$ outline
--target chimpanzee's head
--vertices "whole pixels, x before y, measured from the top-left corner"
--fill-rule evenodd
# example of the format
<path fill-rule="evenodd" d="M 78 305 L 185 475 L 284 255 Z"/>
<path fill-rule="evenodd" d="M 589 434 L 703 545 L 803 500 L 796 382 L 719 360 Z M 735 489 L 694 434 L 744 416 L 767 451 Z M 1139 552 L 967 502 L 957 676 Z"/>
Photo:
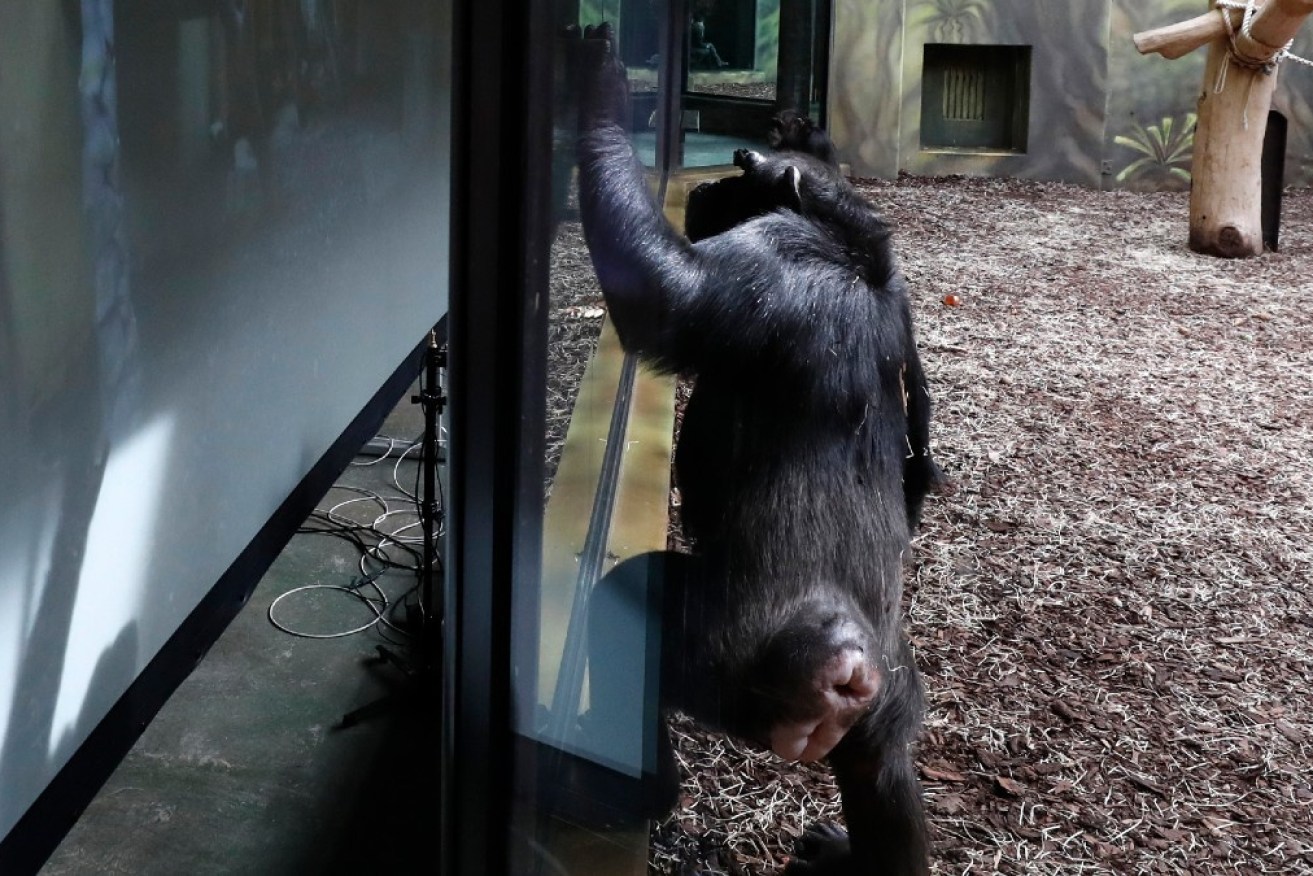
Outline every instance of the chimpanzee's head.
<path fill-rule="evenodd" d="M 806 116 L 794 110 L 783 110 L 772 119 L 766 136 L 767 144 L 776 152 L 799 152 L 808 154 L 837 169 L 839 165 L 837 152 L 827 133 Z"/>
<path fill-rule="evenodd" d="M 834 172 L 829 166 L 809 155 L 798 153 L 767 155 L 751 150 L 739 149 L 734 154 L 734 163 L 744 173 L 699 185 L 689 193 L 685 217 L 685 235 L 694 242 L 714 236 L 759 216 L 781 209 L 802 213 L 806 204 L 824 196 L 834 185 Z"/>
<path fill-rule="evenodd" d="M 817 129 L 811 119 L 793 110 L 784 110 L 772 118 L 766 137 L 768 145 L 775 150 L 797 150 L 804 149 Z"/>

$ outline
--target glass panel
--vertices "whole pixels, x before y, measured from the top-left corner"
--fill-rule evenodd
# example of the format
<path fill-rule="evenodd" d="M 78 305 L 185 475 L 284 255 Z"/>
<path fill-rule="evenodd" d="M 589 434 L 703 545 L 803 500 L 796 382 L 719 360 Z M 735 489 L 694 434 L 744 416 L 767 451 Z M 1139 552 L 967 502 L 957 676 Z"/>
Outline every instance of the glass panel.
<path fill-rule="evenodd" d="M 690 5 L 686 37 L 688 54 L 689 90 L 728 97 L 775 101 L 775 76 L 778 58 L 780 0 L 695 0 Z"/>
<path fill-rule="evenodd" d="M 694 0 L 690 4 L 686 36 L 687 84 L 683 97 L 683 166 L 698 167 L 729 164 L 736 148 L 765 148 L 765 136 L 771 118 L 778 109 L 794 109 L 821 122 L 829 35 L 829 0 Z"/>
<path fill-rule="evenodd" d="M 763 148 L 769 119 L 775 110 L 778 61 L 780 0 L 692 0 L 689 5 L 684 41 L 687 70 L 682 114 L 683 164 L 687 167 L 728 165 L 736 148 Z"/>
<path fill-rule="evenodd" d="M 633 150 L 652 171 L 647 179 L 655 196 L 663 197 L 672 167 L 658 167 L 657 138 L 669 113 L 683 113 L 683 165 L 729 165 L 735 148 L 766 148 L 765 138 L 782 87 L 799 96 L 795 105 L 819 122 L 828 16 L 828 5 L 814 0 L 768 0 L 691 8 L 688 17 L 655 0 L 556 0 L 556 24 L 560 33 L 555 53 L 550 256 L 549 260 L 546 440 L 541 579 L 515 582 L 516 616 L 527 619 L 516 635 L 516 804 L 512 822 L 511 873 L 646 872 L 649 821 L 674 799 L 678 781 L 659 716 L 662 588 L 683 562 L 668 556 L 670 465 L 675 413 L 675 382 L 651 373 L 624 353 L 609 320 L 580 224 L 576 160 L 578 27 L 607 20 L 615 26 L 616 51 L 628 71 L 632 111 L 625 121 Z M 672 93 L 663 92 L 663 60 L 679 59 Z M 677 45 L 671 55 L 661 41 L 671 29 Z M 790 44 L 781 44 L 781 20 L 790 22 Z M 679 228 L 683 218 L 667 204 L 666 216 Z"/>
<path fill-rule="evenodd" d="M 659 63 L 661 56 L 660 35 L 667 5 L 650 0 L 612 0 L 601 4 L 592 18 L 587 10 L 582 11 L 585 19 L 592 22 L 607 20 L 616 24 L 618 37 L 618 52 L 628 72 L 633 116 L 634 142 L 642 161 L 648 166 L 656 166 Z"/>
<path fill-rule="evenodd" d="M 633 588 L 615 587 L 613 570 L 621 555 L 664 546 L 673 399 L 653 403 L 653 377 L 641 374 L 634 359 L 625 356 L 610 325 L 581 229 L 576 178 L 577 82 L 571 80 L 581 47 L 578 36 L 561 36 L 556 51 L 549 270 L 542 570 L 541 581 L 516 581 L 516 615 L 533 618 L 515 641 L 517 742 L 517 801 L 512 828 L 511 873 L 620 872 L 645 868 L 647 829 L 640 807 L 646 774 L 652 773 L 657 725 L 654 662 L 647 658 L 656 644 L 646 601 L 608 597 L 643 590 L 646 577 L 635 572 Z M 562 26 L 610 21 L 616 26 L 617 50 L 629 69 L 632 112 L 628 121 L 635 150 L 647 165 L 655 164 L 658 109 L 659 23 L 667 13 L 660 3 L 619 3 L 584 10 L 560 0 L 556 20 Z M 637 492 L 656 497 L 656 526 L 633 522 L 632 505 Z M 667 447 L 653 467 L 644 455 L 630 453 L 647 428 L 656 428 L 652 445 Z M 657 411 L 657 426 L 631 412 L 644 407 Z M 597 630 L 609 632 L 617 641 L 604 641 Z M 634 484 L 655 477 L 651 487 Z"/>

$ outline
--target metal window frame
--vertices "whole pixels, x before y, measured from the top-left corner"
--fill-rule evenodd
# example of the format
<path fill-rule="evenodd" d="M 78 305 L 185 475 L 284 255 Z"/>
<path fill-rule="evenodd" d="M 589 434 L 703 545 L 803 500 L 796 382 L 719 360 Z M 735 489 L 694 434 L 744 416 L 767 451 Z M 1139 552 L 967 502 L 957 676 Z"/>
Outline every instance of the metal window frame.
<path fill-rule="evenodd" d="M 551 57 L 554 45 L 549 3 L 516 4 L 503 0 L 458 1 L 454 19 L 453 169 L 449 383 L 451 458 L 448 552 L 441 682 L 443 703 L 440 871 L 477 876 L 507 871 L 507 836 L 513 787 L 511 653 L 513 637 L 536 607 L 512 601 L 514 581 L 536 577 L 540 558 L 549 190 Z"/>

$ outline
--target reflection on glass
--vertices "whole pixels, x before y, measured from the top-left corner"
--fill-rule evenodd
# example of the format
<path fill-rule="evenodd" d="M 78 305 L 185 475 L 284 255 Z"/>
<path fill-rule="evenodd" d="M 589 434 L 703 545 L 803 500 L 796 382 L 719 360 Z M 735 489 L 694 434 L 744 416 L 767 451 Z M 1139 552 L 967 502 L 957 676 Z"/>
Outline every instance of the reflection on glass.
<path fill-rule="evenodd" d="M 825 76 L 828 64 L 830 0 L 693 0 L 689 5 L 677 52 L 681 58 L 679 99 L 680 141 L 675 156 L 676 166 L 693 167 L 728 165 L 736 148 L 763 149 L 770 118 L 778 109 L 794 109 L 823 124 Z M 628 71 L 632 97 L 635 144 L 644 163 L 656 165 L 656 127 L 659 119 L 658 70 L 662 49 L 659 42 L 667 6 L 654 0 L 612 0 L 580 14 L 616 24 L 620 56 Z"/>
<path fill-rule="evenodd" d="M 829 0 L 692 0 L 686 32 L 687 83 L 683 98 L 683 164 L 686 168 L 728 164 L 735 149 L 762 148 L 771 116 L 779 109 L 794 109 L 821 122 L 829 33 Z"/>
<path fill-rule="evenodd" d="M 665 4 L 652 0 L 621 0 L 617 8 L 610 11 L 617 17 L 618 53 L 628 72 L 633 120 L 634 142 L 642 161 L 649 167 L 657 164 L 656 133 L 658 114 L 659 63 L 661 58 L 660 33 L 666 12 Z"/>
<path fill-rule="evenodd" d="M 663 571 L 647 552 L 667 548 L 670 454 L 675 409 L 673 382 L 661 386 L 624 355 L 606 312 L 580 226 L 575 162 L 576 102 L 570 72 L 579 37 L 561 37 L 556 56 L 550 265 L 545 476 L 546 480 L 541 581 L 517 581 L 516 683 L 517 795 L 512 831 L 512 873 L 640 872 L 646 868 L 648 818 L 671 800 L 677 781 L 656 748 L 664 743 L 658 714 Z M 655 167 L 658 127 L 669 112 L 682 119 L 682 165 L 728 165 L 737 147 L 764 148 L 770 120 L 785 100 L 819 120 L 829 13 L 821 0 L 695 3 L 672 51 L 680 61 L 673 95 L 660 92 L 660 71 L 669 9 L 657 0 L 604 0 L 586 7 L 559 0 L 557 23 L 584 25 L 606 21 L 615 27 L 618 55 L 627 68 L 631 95 L 630 138 L 642 162 Z M 660 517 L 653 528 L 625 511 L 641 491 Z M 661 175 L 680 166 L 678 149 L 674 167 L 656 168 L 652 189 L 664 192 Z"/>
<path fill-rule="evenodd" d="M 769 120 L 776 108 L 779 37 L 780 0 L 692 0 L 686 29 L 687 85 L 684 100 L 683 131 L 683 163 L 687 168 L 728 164 L 737 148 L 762 149 Z"/>
<path fill-rule="evenodd" d="M 654 406 L 668 414 L 651 445 L 667 448 L 655 467 L 634 463 L 633 445 L 649 442 L 632 410 L 650 404 L 634 359 L 624 356 L 606 311 L 580 225 L 575 162 L 577 101 L 568 72 L 580 47 L 577 37 L 561 37 L 556 57 L 546 393 L 545 506 L 541 581 L 517 581 L 517 617 L 527 617 L 515 640 L 517 723 L 517 806 L 512 828 L 512 873 L 622 872 L 613 862 L 621 834 L 636 840 L 628 848 L 641 862 L 646 854 L 646 814 L 634 809 L 655 763 L 657 677 L 651 656 L 658 644 L 646 569 L 632 565 L 618 578 L 614 570 L 618 555 L 644 539 L 665 541 L 664 512 L 657 532 L 634 536 L 623 509 L 628 500 L 616 484 L 659 475 L 654 492 L 662 513 L 669 490 L 670 401 Z M 633 143 L 649 164 L 654 161 L 658 89 L 657 3 L 624 4 L 617 33 L 618 48 L 630 71 Z M 559 19 L 569 24 L 578 11 L 569 10 Z"/>
<path fill-rule="evenodd" d="M 605 523 L 594 518 L 604 509 L 595 509 L 600 479 L 614 479 L 623 444 L 610 441 L 618 390 L 626 367 L 613 331 L 605 323 L 605 305 L 585 243 L 578 210 L 578 193 L 574 178 L 575 150 L 575 96 L 568 88 L 558 92 L 558 122 L 553 159 L 557 171 L 552 200 L 556 204 L 550 262 L 547 394 L 546 488 L 544 572 L 538 689 L 532 699 L 535 711 L 529 730 L 552 745 L 575 750 L 588 747 L 580 732 L 579 717 L 589 706 L 584 681 L 587 661 L 584 622 L 590 594 L 606 560 L 601 551 Z M 652 110 L 634 109 L 635 120 L 655 111 L 655 71 L 639 71 L 638 83 L 649 82 Z M 565 45 L 559 54 L 563 59 L 578 46 Z M 643 92 L 639 90 L 636 103 L 641 107 Z"/>
<path fill-rule="evenodd" d="M 119 80 L 125 176 L 134 194 L 133 222 L 141 258 L 213 249 L 253 223 L 270 222 L 260 235 L 272 244 L 296 227 L 312 232 L 407 191 L 402 178 L 429 180 L 422 171 L 433 163 L 436 128 L 435 37 L 420 4 L 303 2 L 294 4 L 232 2 L 197 6 L 212 10 L 209 14 L 173 16 L 144 11 L 121 15 Z M 172 58 L 174 75 L 159 75 L 159 61 Z M 133 9 L 154 10 L 159 7 L 133 4 Z"/>

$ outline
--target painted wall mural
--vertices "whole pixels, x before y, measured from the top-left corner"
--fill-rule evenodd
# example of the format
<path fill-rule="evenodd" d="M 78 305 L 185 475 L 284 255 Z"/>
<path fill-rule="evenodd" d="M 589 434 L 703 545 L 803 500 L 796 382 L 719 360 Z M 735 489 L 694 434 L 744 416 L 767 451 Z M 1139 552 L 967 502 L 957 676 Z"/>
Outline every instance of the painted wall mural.
<path fill-rule="evenodd" d="M 991 5 L 987 0 L 932 0 L 914 5 L 910 26 L 923 28 L 933 42 L 954 43 L 982 42 L 988 31 L 986 21 L 994 17 Z"/>
<path fill-rule="evenodd" d="M 1098 184 L 1106 91 L 1108 0 L 1069 0 L 1061 4 L 1031 0 L 918 0 L 907 3 L 907 26 L 904 34 L 903 101 L 903 126 L 900 139 L 901 169 L 920 174 L 958 174 L 999 176 L 1020 176 Z M 1030 47 L 1028 87 L 1016 98 L 1029 125 L 1013 148 L 993 150 L 945 149 L 931 146 L 922 121 L 923 92 L 929 81 L 925 67 L 927 44 L 958 44 Z"/>
<path fill-rule="evenodd" d="M 1207 10 L 1207 0 L 1158 0 L 1149 3 L 1138 0 L 1114 0 L 1112 12 L 1109 53 L 1109 95 L 1105 154 L 1111 174 L 1105 185 L 1150 190 L 1160 189 L 1177 190 L 1188 188 L 1190 163 L 1193 149 L 1193 122 L 1206 55 L 1206 48 L 1170 62 L 1158 55 L 1142 56 L 1136 51 L 1130 37 L 1137 32 L 1190 18 Z"/>
<path fill-rule="evenodd" d="M 880 3 L 836 0 L 834 50 L 831 73 L 830 124 L 842 154 L 856 175 L 891 176 L 897 173 L 999 175 L 1070 181 L 1109 188 L 1182 189 L 1188 186 L 1197 108 L 1207 47 L 1174 61 L 1137 54 L 1130 37 L 1136 32 L 1181 21 L 1208 11 L 1208 0 L 1072 0 L 1060 4 L 1045 0 L 908 0 Z M 926 45 L 1029 46 L 1029 92 L 1022 95 L 1028 127 L 1024 140 L 1004 148 L 939 147 L 927 135 L 935 120 L 922 118 L 927 88 L 936 100 L 942 88 L 926 68 Z M 1313 184 L 1313 67 L 1284 62 L 1273 107 L 1289 119 L 1286 182 Z M 1305 27 L 1291 51 L 1313 58 L 1313 28 Z"/>
<path fill-rule="evenodd" d="M 1117 172 L 1114 178 L 1117 183 L 1125 183 L 1143 179 L 1153 175 L 1161 188 L 1172 188 L 1176 179 L 1187 183 L 1192 179 L 1190 169 L 1197 114 L 1188 112 L 1183 121 L 1166 115 L 1156 124 L 1143 125 L 1133 120 L 1130 134 L 1118 134 L 1113 137 L 1114 144 L 1142 154 Z M 1164 173 L 1175 180 L 1166 179 Z"/>
<path fill-rule="evenodd" d="M 882 177 L 895 177 L 899 170 L 899 134 L 901 126 L 902 34 L 905 4 L 900 2 L 873 3 L 868 0 L 835 0 L 833 10 L 833 36 L 829 85 L 829 126 L 833 138 L 855 174 Z"/>

